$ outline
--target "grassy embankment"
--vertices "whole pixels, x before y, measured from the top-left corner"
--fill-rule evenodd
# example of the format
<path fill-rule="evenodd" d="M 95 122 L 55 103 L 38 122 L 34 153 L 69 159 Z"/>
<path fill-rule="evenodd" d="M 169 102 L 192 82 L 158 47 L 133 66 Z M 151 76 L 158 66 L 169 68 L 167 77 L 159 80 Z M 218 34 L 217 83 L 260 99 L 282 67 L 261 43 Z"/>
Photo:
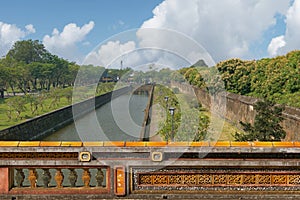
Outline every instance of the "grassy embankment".
<path fill-rule="evenodd" d="M 7 128 L 18 124 L 30 119 L 50 112 L 64 107 L 70 105 L 72 101 L 63 95 L 58 99 L 54 100 L 54 98 L 50 95 L 44 99 L 42 105 L 43 106 L 39 105 L 37 111 L 33 113 L 29 102 L 24 103 L 24 109 L 21 113 L 19 117 L 17 113 L 14 110 L 10 115 L 9 112 L 12 108 L 10 108 L 8 104 L 9 99 L 14 98 L 19 98 L 14 96 L 10 96 L 4 99 L 0 99 L 0 131 Z M 98 86 L 96 95 L 100 95 L 108 92 L 114 90 L 114 84 L 110 83 L 104 83 L 100 85 L 102 86 Z M 82 88 L 78 93 L 82 94 L 78 100 L 84 100 L 95 95 L 94 88 Z M 62 94 L 70 88 L 65 88 L 60 91 Z M 25 95 L 20 97 L 25 98 Z"/>
<path fill-rule="evenodd" d="M 220 117 L 216 115 L 211 113 L 208 109 L 203 108 L 201 109 L 203 113 L 203 114 L 209 117 L 210 121 L 209 135 L 212 140 L 227 141 L 234 141 L 234 139 L 232 135 L 236 132 L 243 132 L 243 130 L 238 129 L 238 128 L 231 124 L 227 121 Z M 180 100 L 180 102 L 184 102 L 181 105 L 183 110 L 184 109 L 185 109 L 193 103 L 194 99 L 191 99 L 188 95 L 184 94 L 178 94 L 177 96 Z"/>

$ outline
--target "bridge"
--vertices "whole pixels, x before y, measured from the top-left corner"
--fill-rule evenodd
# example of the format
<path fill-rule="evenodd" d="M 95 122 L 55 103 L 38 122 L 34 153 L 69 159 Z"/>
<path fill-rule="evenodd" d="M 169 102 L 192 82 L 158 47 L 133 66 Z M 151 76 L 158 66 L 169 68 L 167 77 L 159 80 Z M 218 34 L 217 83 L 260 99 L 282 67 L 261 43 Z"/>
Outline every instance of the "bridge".
<path fill-rule="evenodd" d="M 56 129 L 70 123 L 73 119 L 71 107 L 61 109 L 1 132 L 0 136 L 7 141 L 0 141 L 0 199 L 6 200 L 53 199 L 160 199 L 274 199 L 282 198 L 289 199 L 300 199 L 300 142 L 295 141 L 277 142 L 241 142 L 219 141 L 187 142 L 161 142 L 149 141 L 149 126 L 151 119 L 151 113 L 150 108 L 152 103 L 153 86 L 148 85 L 143 88 L 136 89 L 135 93 L 147 93 L 149 97 L 139 138 L 135 141 L 20 141 L 12 137 L 21 138 L 25 132 L 29 137 L 23 140 L 29 140 L 53 133 L 53 126 L 60 125 Z M 77 104 L 80 109 L 75 117 L 79 117 L 111 100 L 112 92 Z M 133 89 L 127 88 L 115 91 L 116 96 L 120 96 Z M 36 125 L 42 122 L 42 126 Z"/>

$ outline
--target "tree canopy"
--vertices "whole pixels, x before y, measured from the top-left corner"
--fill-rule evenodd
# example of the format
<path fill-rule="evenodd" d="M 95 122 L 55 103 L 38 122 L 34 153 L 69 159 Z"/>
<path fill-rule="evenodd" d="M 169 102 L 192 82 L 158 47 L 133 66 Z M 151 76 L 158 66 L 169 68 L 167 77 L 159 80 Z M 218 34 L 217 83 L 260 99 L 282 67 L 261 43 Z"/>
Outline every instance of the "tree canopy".
<path fill-rule="evenodd" d="M 28 64 L 32 62 L 42 62 L 46 61 L 47 55 L 49 55 L 49 54 L 42 43 L 41 43 L 37 40 L 25 40 L 21 41 L 17 41 L 9 51 L 6 56 L 11 58 L 19 62 L 23 62 L 26 64 Z"/>

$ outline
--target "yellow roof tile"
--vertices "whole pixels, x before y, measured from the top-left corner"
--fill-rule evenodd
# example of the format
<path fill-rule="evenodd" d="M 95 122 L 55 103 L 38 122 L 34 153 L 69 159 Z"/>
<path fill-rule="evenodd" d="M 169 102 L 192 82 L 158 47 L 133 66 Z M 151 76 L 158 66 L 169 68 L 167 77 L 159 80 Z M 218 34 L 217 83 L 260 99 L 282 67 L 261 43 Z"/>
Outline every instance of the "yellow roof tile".
<path fill-rule="evenodd" d="M 273 147 L 273 143 L 271 142 L 253 142 L 252 145 L 254 147 Z"/>
<path fill-rule="evenodd" d="M 40 141 L 20 141 L 18 146 L 21 147 L 38 147 L 40 145 Z"/>
<path fill-rule="evenodd" d="M 125 146 L 128 147 L 142 147 L 146 146 L 146 142 L 138 142 L 140 141 L 134 142 L 129 141 L 127 142 L 126 142 Z"/>
<path fill-rule="evenodd" d="M 159 147 L 163 146 L 167 146 L 167 142 L 163 141 L 160 141 L 156 142 L 146 142 L 146 146 L 150 146 L 148 147 L 153 146 L 159 146 Z"/>
<path fill-rule="evenodd" d="M 276 147 L 294 147 L 294 142 L 273 142 L 273 146 Z"/>
<path fill-rule="evenodd" d="M 0 146 L 3 147 L 9 147 L 9 146 L 13 147 L 17 147 L 19 143 L 19 141 L 0 141 Z"/>
<path fill-rule="evenodd" d="M 178 146 L 176 147 L 181 146 L 185 146 L 183 147 L 189 146 L 189 142 L 170 142 L 169 141 L 168 146 Z"/>
<path fill-rule="evenodd" d="M 125 146 L 125 142 L 123 141 L 105 141 L 103 144 L 103 146 L 111 146 L 124 147 Z"/>
<path fill-rule="evenodd" d="M 251 142 L 231 142 L 231 147 L 251 147 L 252 146 Z"/>
<path fill-rule="evenodd" d="M 190 141 L 189 146 L 194 147 L 203 147 L 201 146 L 206 147 L 210 146 L 210 142 L 206 141 L 203 141 L 199 142 L 191 142 Z"/>
<path fill-rule="evenodd" d="M 62 143 L 61 141 L 61 146 L 66 147 L 66 146 L 69 147 L 81 147 L 82 146 L 82 142 L 67 141 L 63 141 Z"/>
<path fill-rule="evenodd" d="M 63 142 L 59 141 L 41 141 L 40 144 L 41 147 L 54 147 L 61 146 L 61 143 Z"/>
<path fill-rule="evenodd" d="M 212 146 L 219 147 L 230 147 L 230 141 L 217 141 L 215 142 L 210 142 L 211 147 Z"/>
<path fill-rule="evenodd" d="M 102 147 L 104 142 L 99 142 L 101 141 L 97 142 L 83 142 L 83 146 L 92 147 L 97 147 L 101 146 Z"/>

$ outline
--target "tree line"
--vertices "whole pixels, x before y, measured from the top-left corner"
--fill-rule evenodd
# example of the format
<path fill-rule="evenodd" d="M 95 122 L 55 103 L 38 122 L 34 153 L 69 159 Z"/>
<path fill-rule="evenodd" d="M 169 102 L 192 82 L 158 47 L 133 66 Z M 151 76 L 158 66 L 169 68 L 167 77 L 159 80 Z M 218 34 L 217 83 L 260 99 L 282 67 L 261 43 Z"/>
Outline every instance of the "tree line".
<path fill-rule="evenodd" d="M 246 61 L 238 59 L 231 59 L 218 63 L 216 67 L 220 73 L 223 81 L 225 85 L 225 89 L 230 92 L 269 100 L 277 103 L 284 104 L 296 107 L 300 107 L 299 96 L 300 98 L 300 51 L 292 51 L 285 55 L 272 58 L 265 58 L 260 60 Z"/>
<path fill-rule="evenodd" d="M 199 66 L 192 66 L 188 68 L 184 68 L 179 71 L 189 83 L 200 88 L 204 88 L 211 93 L 215 93 L 223 89 L 230 92 L 243 95 L 252 96 L 261 99 L 254 107 L 257 113 L 253 124 L 245 122 L 240 122 L 242 129 L 246 132 L 245 134 L 237 133 L 232 134 L 236 141 L 279 141 L 285 138 L 286 134 L 280 124 L 283 120 L 282 113 L 285 105 L 296 107 L 300 107 L 300 51 L 292 51 L 285 55 L 272 58 L 266 58 L 258 60 L 251 60 L 231 59 L 220 62 L 215 66 L 210 68 Z"/>
<path fill-rule="evenodd" d="M 83 85 L 98 83 L 100 79 L 99 74 L 103 74 L 107 75 L 108 70 L 100 66 L 86 65 L 80 66 L 74 62 L 70 62 L 64 59 L 50 53 L 45 48 L 38 40 L 25 40 L 23 41 L 17 41 L 9 51 L 6 56 L 0 59 L 0 90 L 10 90 L 14 95 L 17 91 L 26 94 L 32 92 L 45 90 L 49 92 L 51 88 L 65 88 L 74 85 L 79 69 L 81 70 L 80 77 L 76 84 Z M 128 69 L 120 70 L 111 69 L 110 72 L 113 76 L 120 76 L 128 71 Z"/>

